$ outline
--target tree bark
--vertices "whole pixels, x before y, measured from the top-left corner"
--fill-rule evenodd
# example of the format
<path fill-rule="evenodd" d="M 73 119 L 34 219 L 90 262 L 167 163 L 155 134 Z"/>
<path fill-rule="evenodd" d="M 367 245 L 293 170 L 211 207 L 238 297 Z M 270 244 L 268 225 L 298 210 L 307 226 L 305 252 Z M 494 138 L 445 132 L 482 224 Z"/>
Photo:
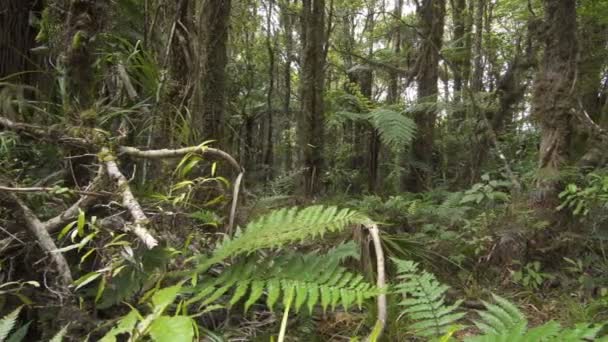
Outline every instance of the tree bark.
<path fill-rule="evenodd" d="M 198 111 L 194 120 L 194 126 L 201 131 L 204 140 L 214 140 L 218 141 L 217 145 L 222 146 L 227 142 L 224 135 L 225 88 L 226 82 L 227 49 L 228 35 L 231 6 L 231 0 L 205 0 L 200 11 L 199 25 L 200 43 L 199 56 L 200 60 L 197 84 L 197 99 L 194 108 Z"/>
<path fill-rule="evenodd" d="M 302 17 L 302 40 L 303 48 L 302 69 L 300 79 L 300 86 L 302 111 L 298 118 L 297 133 L 300 152 L 300 165 L 304 169 L 298 184 L 300 196 L 311 197 L 321 192 L 321 177 L 323 172 L 324 162 L 323 156 L 324 138 L 323 114 L 324 106 L 323 98 L 325 57 L 324 53 L 325 31 L 325 0 L 303 0 Z"/>
<path fill-rule="evenodd" d="M 416 76 L 418 97 L 419 101 L 427 103 L 436 101 L 438 93 L 439 52 L 441 48 L 444 28 L 445 0 L 425 0 L 420 2 L 420 7 L 416 10 L 420 21 L 421 40 L 419 54 L 419 68 Z M 410 172 L 401 184 L 404 191 L 419 192 L 425 190 L 430 184 L 430 172 L 433 162 L 432 158 L 433 152 L 435 123 L 437 114 L 434 109 L 417 111 L 414 116 L 419 131 L 413 142 L 410 164 Z"/>
<path fill-rule="evenodd" d="M 273 135 L 274 129 L 273 116 L 272 99 L 274 90 L 275 70 L 275 51 L 276 49 L 271 27 L 272 23 L 271 19 L 273 14 L 274 0 L 269 0 L 266 16 L 267 16 L 266 25 L 267 36 L 266 39 L 266 46 L 269 59 L 268 66 L 269 69 L 268 74 L 269 82 L 266 102 L 267 110 L 267 123 L 266 142 L 264 158 L 265 169 L 265 175 L 266 181 L 272 180 L 274 164 L 274 152 Z"/>
<path fill-rule="evenodd" d="M 539 179 L 537 183 L 537 190 L 536 203 L 543 207 L 554 208 L 559 190 L 559 172 L 568 159 L 568 150 L 571 133 L 571 111 L 573 107 L 573 89 L 576 72 L 577 39 L 576 34 L 577 27 L 576 8 L 576 0 L 544 0 L 545 20 L 546 30 L 544 34 L 545 48 L 540 69 L 535 82 L 532 103 L 532 112 L 539 124 L 541 131 L 541 137 L 539 157 Z"/>
<path fill-rule="evenodd" d="M 25 71 L 33 71 L 37 66 L 31 61 L 35 60 L 30 51 L 35 45 L 36 29 L 30 25 L 29 19 L 32 12 L 36 12 L 41 10 L 42 0 L 3 0 L 0 5 L 0 78 L 4 78 L 11 75 Z M 8 82 L 22 82 L 30 85 L 34 77 L 30 75 L 23 75 L 15 79 L 9 79 Z"/>

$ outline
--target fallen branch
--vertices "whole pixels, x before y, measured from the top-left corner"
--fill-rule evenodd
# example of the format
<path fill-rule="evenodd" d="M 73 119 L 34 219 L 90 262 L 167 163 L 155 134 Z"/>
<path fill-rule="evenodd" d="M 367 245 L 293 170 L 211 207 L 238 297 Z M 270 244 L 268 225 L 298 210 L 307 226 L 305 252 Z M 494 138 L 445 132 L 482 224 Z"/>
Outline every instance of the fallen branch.
<path fill-rule="evenodd" d="M 55 193 L 62 188 L 50 187 L 22 187 L 18 188 L 10 187 L 0 186 L 0 191 L 11 192 L 23 193 L 42 192 Z M 97 197 L 105 197 L 113 194 L 109 192 L 97 192 L 74 190 L 68 188 L 66 192 Z"/>
<path fill-rule="evenodd" d="M 33 212 L 30 208 L 25 205 L 15 194 L 9 192 L 8 196 L 16 205 L 20 211 L 28 229 L 35 236 L 43 250 L 48 253 L 57 266 L 62 285 L 65 289 L 72 284 L 73 280 L 69 266 L 62 253 L 57 251 L 57 247 L 50 234 L 47 230 L 44 225 Z"/>
<path fill-rule="evenodd" d="M 0 125 L 6 129 L 16 132 L 18 134 L 40 139 L 41 140 L 53 143 L 58 143 L 73 146 L 89 148 L 95 150 L 99 148 L 97 146 L 86 139 L 65 135 L 65 127 L 53 126 L 45 127 L 17 122 L 15 122 L 5 117 L 0 116 Z"/>
<path fill-rule="evenodd" d="M 121 193 L 123 206 L 128 210 L 134 221 L 132 226 L 127 228 L 140 238 L 147 248 L 151 249 L 158 245 L 158 242 L 145 227 L 149 222 L 149 221 L 137 199 L 134 196 L 129 185 L 127 178 L 123 175 L 113 157 L 107 149 L 103 149 L 101 154 L 104 154 L 106 169 L 110 178 L 116 182 L 119 192 Z"/>
<path fill-rule="evenodd" d="M 385 261 L 378 226 L 374 223 L 366 225 L 372 239 L 376 258 L 377 287 L 381 291 L 377 298 L 377 307 L 378 315 L 376 324 L 370 335 L 367 339 L 367 341 L 375 341 L 379 338 L 386 326 L 387 314 L 386 282 Z"/>
<path fill-rule="evenodd" d="M 44 223 L 46 230 L 50 232 L 55 232 L 69 223 L 76 218 L 81 210 L 85 210 L 91 206 L 97 201 L 98 197 L 85 194 L 75 203 L 62 213 L 50 219 Z M 98 187 L 102 182 L 105 174 L 103 166 L 99 166 L 97 174 L 84 191 L 90 192 Z"/>

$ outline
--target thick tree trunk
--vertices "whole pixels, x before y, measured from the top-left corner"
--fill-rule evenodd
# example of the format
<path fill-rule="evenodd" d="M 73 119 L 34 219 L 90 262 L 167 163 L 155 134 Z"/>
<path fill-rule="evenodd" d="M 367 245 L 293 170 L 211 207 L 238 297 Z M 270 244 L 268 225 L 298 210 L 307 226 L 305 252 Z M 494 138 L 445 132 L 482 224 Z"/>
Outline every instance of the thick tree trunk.
<path fill-rule="evenodd" d="M 425 0 L 420 2 L 418 13 L 420 24 L 421 38 L 419 56 L 420 60 L 419 69 L 417 73 L 418 99 L 424 102 L 436 102 L 438 91 L 439 52 L 442 46 L 442 40 L 444 27 L 445 5 L 445 0 Z M 418 128 L 418 134 L 413 143 L 412 150 L 410 171 L 402 183 L 403 190 L 414 192 L 424 191 L 430 184 L 430 172 L 433 163 L 432 158 L 433 152 L 435 123 L 437 114 L 433 109 L 416 112 L 414 118 Z"/>
<path fill-rule="evenodd" d="M 321 178 L 324 165 L 323 154 L 324 140 L 323 113 L 324 107 L 323 98 L 325 57 L 324 53 L 325 31 L 325 0 L 303 0 L 302 17 L 302 40 L 303 48 L 302 69 L 300 79 L 302 111 L 298 117 L 297 133 L 300 152 L 300 164 L 304 169 L 298 186 L 301 196 L 310 197 L 316 195 L 321 191 Z"/>
<path fill-rule="evenodd" d="M 553 208 L 555 204 L 559 190 L 559 172 L 568 159 L 568 150 L 571 133 L 571 111 L 574 105 L 572 89 L 575 83 L 577 46 L 576 30 L 577 24 L 575 0 L 544 0 L 545 18 L 545 49 L 540 70 L 535 81 L 532 105 L 532 113 L 539 123 L 541 130 L 541 137 L 539 157 L 539 179 L 537 185 L 538 190 L 536 200 L 540 206 Z"/>
<path fill-rule="evenodd" d="M 31 12 L 36 12 L 41 10 L 42 0 L 2 0 L 0 4 L 0 79 L 20 72 L 33 70 L 37 67 L 31 62 L 33 57 L 29 50 L 35 46 L 36 29 L 31 25 L 29 20 Z M 23 82 L 27 84 L 31 84 L 32 77 L 23 75 L 17 78 L 7 80 L 10 82 Z"/>
<path fill-rule="evenodd" d="M 214 140 L 218 141 L 217 145 L 222 146 L 227 142 L 223 128 L 224 124 L 226 74 L 228 30 L 231 7 L 231 0 L 205 0 L 200 11 L 199 31 L 200 37 L 199 64 L 199 77 L 197 81 L 198 91 L 195 109 L 199 111 L 194 120 L 195 127 L 201 131 L 204 140 Z"/>

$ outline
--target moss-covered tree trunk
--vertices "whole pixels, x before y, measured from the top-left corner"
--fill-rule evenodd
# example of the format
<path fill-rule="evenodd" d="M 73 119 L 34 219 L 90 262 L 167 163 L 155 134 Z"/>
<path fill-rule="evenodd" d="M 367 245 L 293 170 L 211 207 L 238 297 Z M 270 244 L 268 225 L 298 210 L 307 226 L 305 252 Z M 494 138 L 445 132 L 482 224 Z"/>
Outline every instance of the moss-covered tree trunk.
<path fill-rule="evenodd" d="M 576 0 L 544 0 L 545 24 L 546 30 L 544 34 L 545 49 L 540 68 L 535 81 L 532 103 L 532 112 L 539 124 L 541 131 L 541 138 L 539 156 L 539 179 L 537 183 L 537 203 L 542 207 L 553 208 L 556 203 L 559 190 L 559 174 L 568 159 L 568 150 L 572 129 L 571 122 L 574 103 L 573 89 L 576 72 L 577 39 L 576 34 L 577 27 L 576 8 Z"/>
<path fill-rule="evenodd" d="M 417 83 L 417 94 L 419 101 L 426 103 L 435 102 L 438 94 L 439 53 L 441 48 L 444 29 L 445 6 L 445 0 L 425 0 L 419 2 L 420 6 L 417 10 L 420 24 L 420 36 L 419 61 L 416 79 Z M 433 161 L 433 152 L 435 124 L 437 115 L 435 109 L 427 109 L 416 112 L 414 118 L 418 128 L 418 133 L 413 143 L 410 160 L 406 161 L 411 165 L 409 173 L 402 183 L 403 191 L 419 192 L 425 190 L 429 185 Z"/>

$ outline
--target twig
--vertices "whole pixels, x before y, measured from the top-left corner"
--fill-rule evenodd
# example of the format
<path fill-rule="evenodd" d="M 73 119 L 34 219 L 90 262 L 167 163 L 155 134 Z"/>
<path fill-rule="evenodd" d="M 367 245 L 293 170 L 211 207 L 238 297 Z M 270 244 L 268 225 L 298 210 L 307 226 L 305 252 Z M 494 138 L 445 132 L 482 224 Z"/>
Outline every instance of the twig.
<path fill-rule="evenodd" d="M 129 212 L 134 219 L 133 226 L 128 228 L 136 235 L 137 235 L 148 248 L 151 249 L 158 245 L 158 242 L 145 227 L 149 222 L 149 221 L 137 199 L 134 196 L 132 192 L 127 179 L 119 169 L 117 164 L 108 150 L 104 148 L 101 152 L 106 155 L 104 161 L 109 177 L 115 181 L 122 196 L 122 204 Z"/>
<path fill-rule="evenodd" d="M 377 298 L 377 305 L 378 315 L 376 325 L 367 340 L 368 341 L 373 341 L 381 335 L 386 325 L 387 315 L 387 300 L 385 291 L 386 289 L 386 284 L 385 261 L 380 236 L 378 227 L 376 223 L 371 223 L 365 226 L 368 230 L 372 239 L 376 258 L 377 268 L 376 270 L 377 274 L 377 286 L 380 291 L 382 291 Z M 371 337 L 375 337 L 375 339 Z"/>

